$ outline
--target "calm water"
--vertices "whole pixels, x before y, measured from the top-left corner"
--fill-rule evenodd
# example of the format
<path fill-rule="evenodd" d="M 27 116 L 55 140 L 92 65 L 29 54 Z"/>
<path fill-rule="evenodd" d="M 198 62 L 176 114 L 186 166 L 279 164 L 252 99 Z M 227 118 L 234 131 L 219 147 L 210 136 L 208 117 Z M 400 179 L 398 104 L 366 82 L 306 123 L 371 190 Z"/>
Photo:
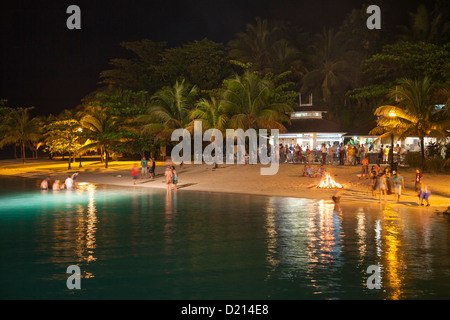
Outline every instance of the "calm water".
<path fill-rule="evenodd" d="M 0 298 L 5 299 L 263 299 L 450 299 L 450 217 L 434 213 L 432 209 L 424 209 L 364 204 L 336 208 L 332 202 L 290 198 L 205 193 L 180 190 L 169 197 L 165 191 L 87 186 L 78 191 L 44 192 L 37 190 L 39 181 L 2 177 L 0 183 Z M 381 265 L 381 289 L 368 290 L 366 269 L 371 265 Z M 69 265 L 78 265 L 81 270 L 81 290 L 69 290 L 65 284 L 69 276 L 66 272 Z"/>

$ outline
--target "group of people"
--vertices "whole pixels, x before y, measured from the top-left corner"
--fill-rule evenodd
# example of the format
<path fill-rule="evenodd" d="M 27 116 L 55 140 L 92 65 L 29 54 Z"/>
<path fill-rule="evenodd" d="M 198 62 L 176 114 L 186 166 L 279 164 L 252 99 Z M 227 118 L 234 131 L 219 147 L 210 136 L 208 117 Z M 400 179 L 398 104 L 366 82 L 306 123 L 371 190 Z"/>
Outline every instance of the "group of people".
<path fill-rule="evenodd" d="M 394 170 L 391 174 L 390 167 L 386 167 L 383 171 L 379 164 L 371 166 L 370 175 L 372 180 L 371 184 L 372 194 L 375 198 L 379 191 L 379 200 L 381 200 L 381 196 L 384 195 L 384 200 L 386 200 L 386 196 L 393 193 L 397 201 L 400 201 L 400 197 L 404 188 L 404 179 L 399 172 Z"/>
<path fill-rule="evenodd" d="M 372 196 L 376 197 L 379 191 L 379 199 L 380 201 L 383 194 L 386 201 L 386 195 L 393 193 L 397 201 L 400 201 L 400 197 L 405 187 L 404 181 L 405 181 L 404 177 L 397 171 L 392 171 L 392 175 L 389 167 L 387 167 L 383 170 L 378 163 L 372 166 L 370 172 Z M 419 169 L 417 169 L 415 179 L 415 191 L 419 199 L 418 206 L 424 206 L 423 201 L 426 200 L 426 206 L 430 206 L 429 199 L 431 193 L 430 186 L 423 184 L 422 179 L 423 176 Z"/>
<path fill-rule="evenodd" d="M 172 189 L 175 191 L 177 191 L 178 178 L 177 172 L 174 166 L 173 165 L 169 165 L 166 167 L 165 174 L 167 190 L 168 192 Z"/>
<path fill-rule="evenodd" d="M 78 172 L 73 173 L 75 174 L 70 175 L 69 174 L 63 183 L 61 183 L 61 181 L 57 179 L 53 182 L 49 175 L 44 179 L 41 181 L 40 188 L 42 190 L 49 190 L 58 191 L 63 189 L 70 190 L 74 189 L 76 186 L 76 179 L 78 175 Z"/>
<path fill-rule="evenodd" d="M 312 168 L 313 167 L 309 164 L 307 165 L 305 165 L 303 171 L 302 176 L 307 177 L 313 177 L 311 178 L 321 177 L 325 176 L 325 175 L 327 171 L 323 164 L 319 165 L 316 170 Z"/>
<path fill-rule="evenodd" d="M 154 158 L 149 158 L 149 160 L 147 160 L 144 156 L 141 161 L 141 179 L 148 178 L 149 176 L 152 181 L 155 177 L 156 171 L 156 163 Z M 136 180 L 137 180 L 139 176 L 139 172 L 138 165 L 134 164 L 132 171 L 133 184 L 136 184 Z"/>
<path fill-rule="evenodd" d="M 284 145 L 280 144 L 279 149 L 279 159 L 280 163 L 306 163 L 310 164 L 315 162 L 319 162 L 324 165 L 338 163 L 342 165 L 354 165 L 359 164 L 361 160 L 365 157 L 367 153 L 372 147 L 366 144 L 360 146 L 341 143 L 342 144 L 334 144 L 331 146 L 324 144 L 321 145 L 320 149 L 315 150 L 310 148 L 309 146 L 300 146 L 299 144 L 293 145 Z"/>

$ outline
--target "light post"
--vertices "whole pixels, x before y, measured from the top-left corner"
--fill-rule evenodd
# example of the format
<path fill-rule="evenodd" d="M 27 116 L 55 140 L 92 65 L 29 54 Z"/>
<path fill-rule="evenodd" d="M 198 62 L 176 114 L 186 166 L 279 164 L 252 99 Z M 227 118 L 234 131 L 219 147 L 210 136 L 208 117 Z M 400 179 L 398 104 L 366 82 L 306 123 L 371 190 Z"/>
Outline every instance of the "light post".
<path fill-rule="evenodd" d="M 391 173 L 395 170 L 397 170 L 397 168 L 394 168 L 394 135 L 392 131 L 391 132 L 391 147 L 389 151 L 389 155 L 390 169 Z M 388 116 L 395 119 L 396 115 L 395 111 L 390 111 Z"/>
<path fill-rule="evenodd" d="M 80 155 L 79 164 L 80 169 L 82 166 L 82 155 L 80 152 L 79 157 Z M 76 130 L 80 133 L 82 133 L 82 129 L 81 127 Z"/>

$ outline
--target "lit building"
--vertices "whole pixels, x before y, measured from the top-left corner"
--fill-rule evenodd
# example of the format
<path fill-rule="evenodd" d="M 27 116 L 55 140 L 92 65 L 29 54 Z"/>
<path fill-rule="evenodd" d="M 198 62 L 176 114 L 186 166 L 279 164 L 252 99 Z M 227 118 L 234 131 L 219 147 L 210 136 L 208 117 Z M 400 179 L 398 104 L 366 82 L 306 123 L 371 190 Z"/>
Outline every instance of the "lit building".
<path fill-rule="evenodd" d="M 312 101 L 312 95 L 310 95 L 308 103 L 302 103 L 302 99 L 300 94 L 299 101 L 299 106 L 294 107 L 294 111 L 290 114 L 291 124 L 285 125 L 287 132 L 279 134 L 280 144 L 287 145 L 294 145 L 298 144 L 303 147 L 309 146 L 310 149 L 319 149 L 324 142 L 328 147 L 334 144 L 338 144 L 343 141 L 342 137 L 345 132 L 337 123 L 323 118 L 323 115 L 328 112 L 325 108 L 313 106 Z"/>

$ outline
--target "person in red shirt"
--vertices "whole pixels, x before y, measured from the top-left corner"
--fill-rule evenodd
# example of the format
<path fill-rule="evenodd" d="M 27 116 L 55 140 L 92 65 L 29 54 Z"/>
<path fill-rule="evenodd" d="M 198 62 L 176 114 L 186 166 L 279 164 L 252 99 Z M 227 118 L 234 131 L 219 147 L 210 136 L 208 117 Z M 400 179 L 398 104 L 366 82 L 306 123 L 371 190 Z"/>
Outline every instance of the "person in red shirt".
<path fill-rule="evenodd" d="M 138 179 L 139 173 L 137 165 L 138 164 L 134 164 L 133 168 L 132 169 L 132 174 L 133 184 L 135 184 L 137 179 Z"/>

